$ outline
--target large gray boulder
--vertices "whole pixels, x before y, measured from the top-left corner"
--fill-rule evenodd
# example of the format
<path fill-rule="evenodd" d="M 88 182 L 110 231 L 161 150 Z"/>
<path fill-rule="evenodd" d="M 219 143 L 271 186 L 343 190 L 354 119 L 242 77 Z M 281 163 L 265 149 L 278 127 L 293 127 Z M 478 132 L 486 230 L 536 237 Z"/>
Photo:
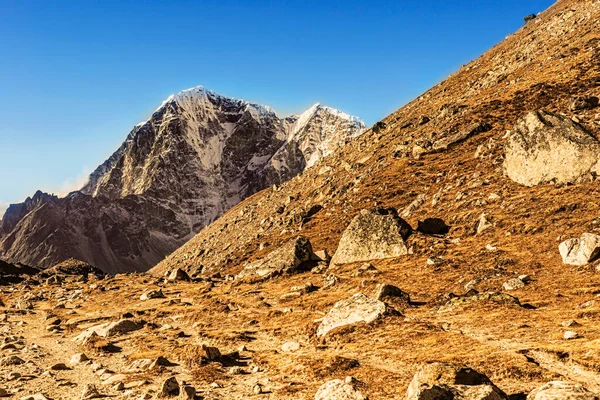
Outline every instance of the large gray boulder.
<path fill-rule="evenodd" d="M 506 143 L 505 150 L 504 170 L 508 177 L 514 181 L 523 185 L 530 186 L 548 183 L 573 183 L 595 179 L 600 170 L 600 143 L 580 125 L 568 118 L 560 115 L 544 111 L 529 112 L 525 117 L 518 121 Z"/>
<path fill-rule="evenodd" d="M 300 236 L 288 242 L 279 248 L 271 252 L 265 257 L 247 264 L 241 272 L 237 275 L 237 279 L 268 279 L 272 277 L 286 273 L 291 273 L 296 272 L 303 263 L 311 260 L 313 253 L 311 243 L 307 238 Z"/>
<path fill-rule="evenodd" d="M 467 367 L 460 366 L 444 363 L 432 363 L 421 366 L 413 378 L 407 390 L 407 400 L 502 400 L 507 399 L 506 394 L 494 385 L 487 376 Z"/>
<path fill-rule="evenodd" d="M 597 258 L 600 253 L 600 236 L 589 233 L 583 233 L 579 238 L 575 238 L 564 241 L 559 245 L 559 251 L 565 264 L 581 266 L 581 265 L 585 265 Z"/>
<path fill-rule="evenodd" d="M 552 381 L 534 390 L 528 395 L 527 399 L 532 400 L 600 400 L 600 396 L 586 389 L 580 385 L 575 383 L 560 381 Z"/>
<path fill-rule="evenodd" d="M 397 211 L 392 208 L 372 210 L 362 210 L 351 222 L 343 234 L 336 251 L 331 261 L 334 264 L 339 264 L 397 257 L 408 254 L 406 241 L 412 230 L 409 224 L 397 215 Z"/>
<path fill-rule="evenodd" d="M 360 322 L 369 323 L 374 321 L 383 315 L 387 312 L 387 307 L 385 303 L 379 300 L 367 296 L 362 293 L 358 293 L 348 298 L 337 302 L 323 319 L 317 330 L 317 336 L 324 336 L 331 331 L 337 328 L 355 324 Z"/>

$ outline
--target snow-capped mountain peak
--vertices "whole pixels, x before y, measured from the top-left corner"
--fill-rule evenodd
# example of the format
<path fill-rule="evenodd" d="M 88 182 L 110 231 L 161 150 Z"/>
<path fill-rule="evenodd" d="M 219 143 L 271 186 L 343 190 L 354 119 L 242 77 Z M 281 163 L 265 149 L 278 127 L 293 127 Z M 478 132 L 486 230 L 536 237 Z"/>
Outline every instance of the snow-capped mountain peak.
<path fill-rule="evenodd" d="M 272 108 L 219 94 L 198 85 L 169 96 L 146 121 L 135 126 L 118 150 L 92 173 L 87 184 L 75 195 L 57 200 L 43 210 L 17 214 L 11 224 L 17 231 L 20 226 L 35 230 L 40 227 L 56 233 L 50 237 L 62 240 L 60 245 L 49 240 L 38 242 L 36 238 L 46 238 L 46 230 L 37 235 L 7 234 L 21 239 L 1 242 L 0 247 L 8 259 L 39 265 L 50 265 L 67 256 L 83 260 L 111 272 L 147 269 L 244 198 L 274 184 L 279 184 L 293 177 L 365 130 L 362 121 L 334 109 L 317 104 L 297 117 L 280 118 Z M 40 251 L 27 254 L 18 249 L 35 248 Z M 24 245 L 20 240 L 36 242 Z M 47 219 L 39 224 L 36 219 Z"/>

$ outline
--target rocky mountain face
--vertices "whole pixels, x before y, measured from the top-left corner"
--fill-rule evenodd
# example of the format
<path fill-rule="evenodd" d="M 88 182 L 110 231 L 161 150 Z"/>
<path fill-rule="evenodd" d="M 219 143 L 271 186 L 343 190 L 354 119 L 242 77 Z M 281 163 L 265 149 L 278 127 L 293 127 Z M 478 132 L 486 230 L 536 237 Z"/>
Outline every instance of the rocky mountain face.
<path fill-rule="evenodd" d="M 91 174 L 88 183 L 80 190 L 61 199 L 39 192 L 23 203 L 10 206 L 2 220 L 0 253 L 5 259 L 45 267 L 69 258 L 81 259 L 108 272 L 143 271 L 153 266 L 204 227 L 240 201 L 266 187 L 285 182 L 364 131 L 364 125 L 359 119 L 317 104 L 301 115 L 281 119 L 271 108 L 222 96 L 198 86 L 171 96 L 144 122 L 137 125 L 117 151 Z"/>

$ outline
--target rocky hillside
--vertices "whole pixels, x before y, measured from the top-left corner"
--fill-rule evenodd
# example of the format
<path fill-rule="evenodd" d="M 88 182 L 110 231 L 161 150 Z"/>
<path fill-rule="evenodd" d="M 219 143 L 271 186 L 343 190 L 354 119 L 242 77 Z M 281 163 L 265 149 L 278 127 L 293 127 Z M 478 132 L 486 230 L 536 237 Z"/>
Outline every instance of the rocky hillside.
<path fill-rule="evenodd" d="M 362 392 L 378 399 L 403 397 L 412 377 L 423 362 L 442 361 L 467 365 L 485 374 L 506 393 L 527 393 L 551 380 L 571 381 L 595 391 L 600 390 L 600 360 L 593 350 L 600 336 L 597 326 L 599 282 L 596 268 L 599 205 L 597 201 L 600 124 L 600 2 L 564 0 L 534 18 L 495 47 L 384 120 L 358 138 L 290 181 L 259 193 L 237 205 L 151 271 L 159 276 L 178 267 L 203 280 L 224 280 L 222 305 L 234 301 L 241 306 L 227 315 L 242 326 L 235 333 L 269 334 L 306 345 L 300 356 L 273 355 L 266 364 L 284 376 L 312 382 L 297 389 L 308 399 L 325 380 L 313 369 L 318 360 L 336 356 L 354 359 L 360 367 L 351 374 L 364 384 Z M 345 232 L 356 216 L 393 209 L 396 216 L 411 226 L 411 233 L 395 235 L 396 252 L 386 253 L 351 248 L 353 254 L 371 254 L 360 261 L 318 266 L 344 242 Z M 352 327 L 343 335 L 319 335 L 319 324 L 337 304 L 349 313 L 355 303 L 372 305 L 358 321 L 371 323 Z M 278 267 L 271 264 L 299 235 L 309 240 L 313 250 L 320 252 L 311 265 L 299 266 L 301 259 Z M 381 317 L 387 308 L 373 301 L 377 284 L 392 284 L 411 297 L 409 307 L 391 306 L 403 316 Z M 345 370 L 328 374 L 339 379 L 350 373 Z M 386 237 L 375 231 L 373 238 Z M 377 242 L 366 249 L 378 249 Z"/>
<path fill-rule="evenodd" d="M 291 180 L 256 193 L 235 206 L 148 273 L 104 277 L 74 260 L 2 290 L 0 374 L 7 394 L 27 399 L 66 399 L 108 396 L 118 399 L 282 399 L 347 400 L 384 399 L 429 400 L 598 400 L 600 396 L 600 325 L 600 231 L 597 172 L 600 159 L 600 3 L 596 0 L 563 0 L 537 16 L 529 16 L 521 29 L 444 81 Z M 137 187 L 104 172 L 108 190 Z M 299 121 L 294 118 L 281 124 L 288 127 Z"/>
<path fill-rule="evenodd" d="M 136 126 L 119 149 L 90 175 L 89 181 L 82 189 L 60 199 L 40 192 L 20 204 L 10 206 L 2 220 L 0 253 L 5 259 L 45 267 L 72 257 L 86 261 L 108 272 L 143 271 L 153 266 L 224 212 L 243 199 L 266 187 L 284 182 L 363 132 L 365 126 L 359 119 L 317 104 L 301 115 L 282 119 L 270 108 L 222 96 L 198 86 L 171 96 L 144 122 Z"/>

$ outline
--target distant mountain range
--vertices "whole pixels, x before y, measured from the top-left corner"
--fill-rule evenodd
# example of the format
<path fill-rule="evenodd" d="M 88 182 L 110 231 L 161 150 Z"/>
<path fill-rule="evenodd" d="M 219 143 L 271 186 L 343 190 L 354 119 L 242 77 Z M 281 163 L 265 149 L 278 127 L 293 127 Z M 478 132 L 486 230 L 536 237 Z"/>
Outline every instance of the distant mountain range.
<path fill-rule="evenodd" d="M 365 127 L 361 120 L 317 103 L 303 114 L 280 118 L 271 108 L 219 95 L 200 86 L 169 96 L 148 120 L 135 126 L 119 149 L 92 173 L 84 187 L 62 198 L 39 192 L 22 203 L 10 205 L 0 223 L 0 258 L 44 268 L 70 258 L 83 260 L 110 273 L 146 270 L 153 266 L 238 202 L 262 189 L 288 180 L 364 131 Z"/>

